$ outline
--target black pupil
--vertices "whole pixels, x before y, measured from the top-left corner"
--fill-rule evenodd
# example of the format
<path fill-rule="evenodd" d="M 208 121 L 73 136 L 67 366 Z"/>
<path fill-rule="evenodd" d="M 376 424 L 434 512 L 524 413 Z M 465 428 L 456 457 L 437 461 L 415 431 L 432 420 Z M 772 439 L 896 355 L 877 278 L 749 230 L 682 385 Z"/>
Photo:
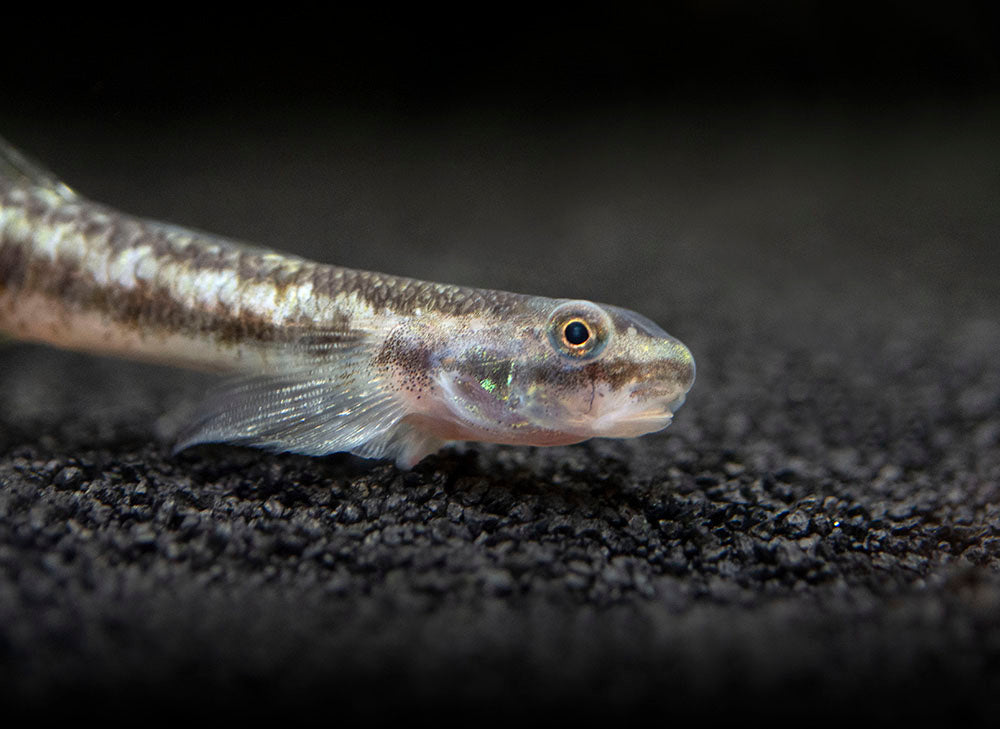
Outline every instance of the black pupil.
<path fill-rule="evenodd" d="M 589 339 L 590 333 L 586 325 L 578 321 L 573 321 L 565 326 L 564 334 L 566 341 L 573 345 L 581 345 Z"/>

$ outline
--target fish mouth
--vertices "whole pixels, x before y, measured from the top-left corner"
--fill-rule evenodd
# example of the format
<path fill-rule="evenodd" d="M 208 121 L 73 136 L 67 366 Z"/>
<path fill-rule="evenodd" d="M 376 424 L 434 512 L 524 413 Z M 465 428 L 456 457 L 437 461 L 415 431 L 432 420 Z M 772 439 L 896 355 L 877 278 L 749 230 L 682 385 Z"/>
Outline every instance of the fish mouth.
<path fill-rule="evenodd" d="M 656 410 L 649 410 L 628 414 L 616 414 L 607 416 L 594 423 L 596 434 L 608 437 L 634 437 L 664 429 L 671 423 L 673 415 L 670 411 Z"/>
<path fill-rule="evenodd" d="M 672 420 L 674 412 L 668 405 L 663 407 L 653 408 L 629 414 L 623 415 L 619 417 L 619 422 L 638 423 L 662 421 L 668 422 Z"/>
<path fill-rule="evenodd" d="M 665 429 L 672 421 L 674 413 L 684 401 L 684 394 L 669 400 L 661 402 L 652 407 L 647 407 L 640 410 L 632 410 L 626 407 L 607 414 L 594 423 L 595 429 L 602 434 L 606 434 L 612 437 L 633 437 Z"/>
<path fill-rule="evenodd" d="M 631 438 L 662 430 L 671 424 L 675 412 L 685 402 L 686 392 L 679 392 L 676 387 L 641 387 L 634 390 L 622 392 L 607 398 L 604 410 L 595 416 L 585 412 L 572 417 L 561 418 L 554 428 L 579 435 L 581 439 L 592 437 Z"/>

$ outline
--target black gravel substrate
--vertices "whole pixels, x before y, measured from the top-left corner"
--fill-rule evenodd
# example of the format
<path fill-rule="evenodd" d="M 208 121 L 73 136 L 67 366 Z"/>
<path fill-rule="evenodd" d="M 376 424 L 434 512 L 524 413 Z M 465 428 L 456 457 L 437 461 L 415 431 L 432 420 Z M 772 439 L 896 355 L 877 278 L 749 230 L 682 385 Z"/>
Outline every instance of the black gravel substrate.
<path fill-rule="evenodd" d="M 0 692 L 5 707 L 79 711 L 135 705 L 156 715 L 206 702 L 217 711 L 285 714 L 323 706 L 329 721 L 438 708 L 438 716 L 464 722 L 607 711 L 620 718 L 651 708 L 659 724 L 685 716 L 791 718 L 809 725 L 836 717 L 995 716 L 1000 707 L 1000 241 L 1000 117 L 991 106 L 871 114 L 825 108 L 720 115 L 696 108 L 534 122 L 468 113 L 409 123 L 285 112 L 197 118 L 170 126 L 104 119 L 61 124 L 10 114 L 1 133 L 47 163 L 85 194 L 123 209 L 348 265 L 452 282 L 607 301 L 645 312 L 692 347 L 700 376 L 676 423 L 661 435 L 549 449 L 471 445 L 444 450 L 408 472 L 342 455 L 313 459 L 213 445 L 170 456 L 170 435 L 207 384 L 202 376 L 7 342 L 0 351 Z"/>

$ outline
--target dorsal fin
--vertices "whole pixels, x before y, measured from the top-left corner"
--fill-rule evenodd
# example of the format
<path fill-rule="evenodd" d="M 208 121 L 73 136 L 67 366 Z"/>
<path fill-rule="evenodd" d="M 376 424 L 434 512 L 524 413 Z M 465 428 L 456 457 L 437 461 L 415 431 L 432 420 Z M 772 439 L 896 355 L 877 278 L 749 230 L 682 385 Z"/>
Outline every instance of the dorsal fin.
<path fill-rule="evenodd" d="M 20 187 L 36 187 L 45 189 L 55 193 L 67 201 L 75 200 L 77 196 L 73 190 L 41 165 L 27 157 L 0 136 L 0 181 Z"/>

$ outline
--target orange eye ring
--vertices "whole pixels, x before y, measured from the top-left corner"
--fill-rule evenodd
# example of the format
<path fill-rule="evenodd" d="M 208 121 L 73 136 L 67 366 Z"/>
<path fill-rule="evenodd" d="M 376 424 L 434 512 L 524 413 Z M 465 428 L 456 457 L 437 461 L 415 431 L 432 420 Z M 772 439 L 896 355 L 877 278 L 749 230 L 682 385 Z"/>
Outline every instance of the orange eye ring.
<path fill-rule="evenodd" d="M 586 322 L 579 318 L 573 318 L 566 322 L 562 328 L 562 342 L 567 348 L 574 349 L 586 346 L 587 341 L 591 338 L 591 331 L 590 327 Z"/>

